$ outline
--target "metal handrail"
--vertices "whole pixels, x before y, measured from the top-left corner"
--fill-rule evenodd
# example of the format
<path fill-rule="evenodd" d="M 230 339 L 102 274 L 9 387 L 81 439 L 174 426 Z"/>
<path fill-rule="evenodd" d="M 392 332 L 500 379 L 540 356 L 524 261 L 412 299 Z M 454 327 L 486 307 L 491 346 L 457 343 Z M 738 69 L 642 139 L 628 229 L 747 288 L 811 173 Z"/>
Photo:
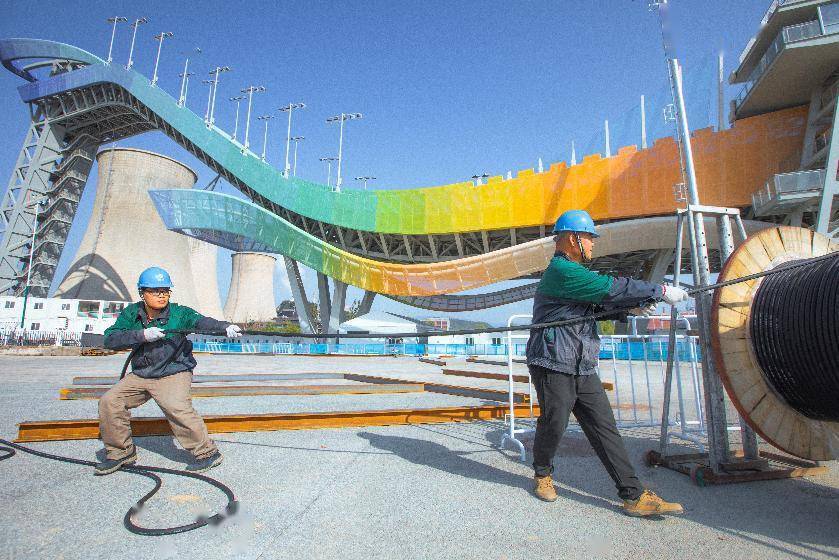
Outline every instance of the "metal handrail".
<path fill-rule="evenodd" d="M 766 51 L 750 74 L 749 79 L 734 100 L 735 110 L 743 103 L 748 95 L 777 57 L 784 49 L 786 45 L 820 36 L 823 34 L 818 20 L 814 20 L 784 27 L 770 44 Z"/>
<path fill-rule="evenodd" d="M 814 170 L 799 171 L 787 173 L 777 174 L 767 181 L 763 188 L 752 194 L 752 205 L 755 210 L 759 210 L 763 206 L 767 204 L 777 196 L 783 194 L 789 194 L 807 192 L 815 192 L 823 189 L 824 179 L 824 169 L 818 169 Z"/>

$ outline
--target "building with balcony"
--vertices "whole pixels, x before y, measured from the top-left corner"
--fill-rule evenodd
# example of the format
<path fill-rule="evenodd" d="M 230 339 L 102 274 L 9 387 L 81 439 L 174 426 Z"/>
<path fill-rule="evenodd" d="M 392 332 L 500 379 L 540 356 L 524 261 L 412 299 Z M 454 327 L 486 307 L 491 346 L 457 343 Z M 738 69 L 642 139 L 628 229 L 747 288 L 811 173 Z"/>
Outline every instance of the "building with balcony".
<path fill-rule="evenodd" d="M 764 219 L 775 217 L 781 222 L 798 226 L 812 226 L 815 230 L 835 238 L 839 232 L 839 209 L 834 202 L 839 192 L 838 168 L 839 158 L 839 138 L 834 139 L 839 91 L 839 0 L 775 0 L 770 5 L 761 22 L 758 32 L 748 43 L 739 57 L 739 65 L 729 78 L 731 84 L 743 84 L 741 91 L 731 103 L 730 121 L 736 121 L 792 107 L 808 106 L 806 130 L 799 157 L 757 189 L 753 196 L 753 214 Z"/>

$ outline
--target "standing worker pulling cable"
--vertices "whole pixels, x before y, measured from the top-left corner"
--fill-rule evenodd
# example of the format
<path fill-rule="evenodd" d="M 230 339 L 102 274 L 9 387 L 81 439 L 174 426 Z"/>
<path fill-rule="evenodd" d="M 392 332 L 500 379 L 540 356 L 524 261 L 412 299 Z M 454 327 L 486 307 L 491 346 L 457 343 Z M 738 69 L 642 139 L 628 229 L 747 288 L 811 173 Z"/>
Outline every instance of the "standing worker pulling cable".
<path fill-rule="evenodd" d="M 197 363 L 192 353 L 192 344 L 183 333 L 168 333 L 165 331 L 224 331 L 229 338 L 241 337 L 241 329 L 236 325 L 203 316 L 191 308 L 173 303 L 169 300 L 173 284 L 167 272 L 160 267 L 151 267 L 142 272 L 139 278 L 138 287 L 142 301 L 128 306 L 121 313 L 114 324 L 105 331 L 104 346 L 113 349 L 132 348 L 131 361 L 132 371 L 105 393 L 99 400 L 100 437 L 105 447 L 107 458 L 95 467 L 95 475 L 106 475 L 136 461 L 137 455 L 132 439 L 129 411 L 153 398 L 166 417 L 173 433 L 182 447 L 194 455 L 195 461 L 186 467 L 187 471 L 197 473 L 206 471 L 222 462 L 222 456 L 215 444 L 209 437 L 205 423 L 193 408 L 191 398 L 192 371 Z"/>
<path fill-rule="evenodd" d="M 580 323 L 531 330 L 526 350 L 527 362 L 541 410 L 537 423 L 533 452 L 535 477 L 534 495 L 545 501 L 555 501 L 558 496 L 552 480 L 553 461 L 572 412 L 617 487 L 625 514 L 643 516 L 683 513 L 682 505 L 666 502 L 642 486 L 630 462 L 607 397 L 596 370 L 600 347 L 595 318 Z M 603 275 L 588 269 L 582 264 L 591 262 L 594 239 L 598 237 L 592 218 L 583 210 L 570 210 L 562 214 L 554 227 L 556 251 L 540 282 L 534 299 L 533 322 L 539 324 L 586 317 L 599 312 L 636 306 L 630 313 L 647 316 L 654 313 L 656 302 L 662 300 L 671 305 L 688 299 L 688 292 L 677 287 L 660 285 L 628 278 Z"/>

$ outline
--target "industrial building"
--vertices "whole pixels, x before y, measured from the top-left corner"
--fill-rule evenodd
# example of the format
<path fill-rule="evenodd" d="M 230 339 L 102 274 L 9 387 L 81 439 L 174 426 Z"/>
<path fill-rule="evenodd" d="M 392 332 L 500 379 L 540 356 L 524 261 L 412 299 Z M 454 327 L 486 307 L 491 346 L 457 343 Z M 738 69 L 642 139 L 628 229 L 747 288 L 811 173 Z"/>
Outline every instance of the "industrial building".
<path fill-rule="evenodd" d="M 24 297 L 0 296 L 0 331 L 7 332 L 21 328 L 21 320 L 25 319 L 22 328 L 26 330 L 39 331 L 102 334 L 107 327 L 111 325 L 122 310 L 130 302 L 101 300 L 87 300 L 60 298 L 43 298 L 31 297 L 26 300 L 26 312 L 23 314 Z"/>

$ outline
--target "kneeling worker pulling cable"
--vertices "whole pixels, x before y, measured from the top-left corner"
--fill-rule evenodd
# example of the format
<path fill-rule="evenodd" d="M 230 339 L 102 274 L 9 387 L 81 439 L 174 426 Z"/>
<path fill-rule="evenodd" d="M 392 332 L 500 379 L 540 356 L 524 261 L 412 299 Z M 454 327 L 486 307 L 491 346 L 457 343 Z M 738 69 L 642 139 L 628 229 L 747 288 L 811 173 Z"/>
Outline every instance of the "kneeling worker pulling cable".
<path fill-rule="evenodd" d="M 552 462 L 568 423 L 569 415 L 573 412 L 586 436 L 616 485 L 625 513 L 635 516 L 674 514 L 682 513 L 682 505 L 666 502 L 642 486 L 630 462 L 607 397 L 596 371 L 600 345 L 595 318 L 587 321 L 563 326 L 531 330 L 526 350 L 527 362 L 541 410 L 537 423 L 533 452 L 536 496 L 544 501 L 555 501 L 558 496 L 552 480 L 553 467 Z M 677 287 L 660 285 L 634 279 L 602 275 L 582 265 L 591 261 L 594 239 L 598 237 L 592 218 L 583 210 L 571 210 L 562 214 L 555 224 L 556 252 L 540 281 L 534 300 L 533 322 L 538 324 L 585 317 L 594 313 L 639 305 L 632 314 L 649 315 L 654 312 L 656 303 L 662 300 L 671 305 L 688 299 L 688 292 Z"/>
<path fill-rule="evenodd" d="M 182 447 L 194 455 L 195 461 L 186 467 L 187 471 L 197 473 L 206 471 L 222 462 L 222 456 L 215 444 L 209 437 L 205 423 L 193 408 L 191 398 L 192 371 L 197 363 L 192 353 L 192 344 L 182 332 L 191 330 L 208 331 L 225 331 L 229 338 L 241 337 L 241 329 L 236 325 L 203 316 L 190 308 L 170 302 L 172 282 L 167 272 L 159 267 L 151 267 L 142 272 L 137 285 L 142 300 L 125 308 L 112 326 L 105 330 L 104 346 L 113 349 L 132 348 L 131 361 L 132 371 L 121 379 L 99 399 L 100 436 L 105 447 L 107 458 L 95 467 L 95 475 L 106 475 L 136 461 L 137 455 L 132 439 L 129 411 L 153 398 L 165 415 L 175 436 Z M 163 329 L 182 333 L 166 333 Z"/>

